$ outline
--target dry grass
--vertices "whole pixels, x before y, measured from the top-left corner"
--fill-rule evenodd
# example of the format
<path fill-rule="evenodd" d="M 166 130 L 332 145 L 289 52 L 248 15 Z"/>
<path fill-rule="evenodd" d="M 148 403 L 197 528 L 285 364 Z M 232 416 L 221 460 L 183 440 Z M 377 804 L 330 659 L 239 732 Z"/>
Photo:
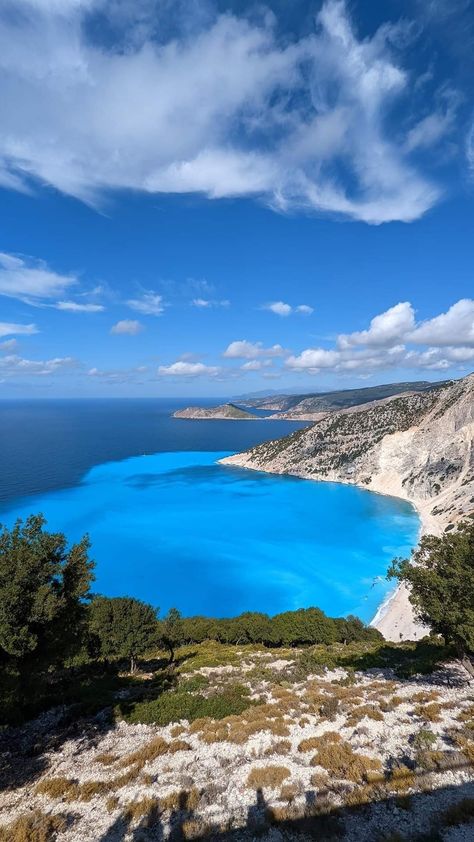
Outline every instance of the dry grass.
<path fill-rule="evenodd" d="M 322 773 L 318 772 L 314 772 L 311 776 L 310 782 L 312 786 L 316 788 L 317 790 L 322 789 L 326 789 L 330 780 L 327 772 Z"/>
<path fill-rule="evenodd" d="M 320 746 L 316 755 L 312 759 L 311 766 L 320 766 L 329 772 L 331 776 L 341 780 L 347 780 L 359 783 L 367 781 L 370 773 L 381 771 L 382 765 L 379 760 L 354 752 L 350 744 L 342 741 L 333 743 L 324 743 Z"/>
<path fill-rule="evenodd" d="M 292 745 L 291 741 L 283 739 L 271 744 L 264 752 L 264 756 L 282 755 L 287 754 L 291 751 Z"/>
<path fill-rule="evenodd" d="M 153 761 L 160 756 L 168 753 L 170 745 L 167 741 L 160 737 L 157 737 L 136 751 L 124 757 L 121 761 L 120 765 L 123 767 L 127 767 L 135 765 L 141 768 L 147 763 Z"/>
<path fill-rule="evenodd" d="M 347 718 L 347 726 L 352 727 L 358 724 L 363 719 L 366 717 L 375 721 L 383 721 L 384 717 L 379 708 L 371 704 L 366 704 L 358 707 L 351 711 L 351 712 Z"/>
<path fill-rule="evenodd" d="M 388 791 L 403 792 L 415 788 L 416 782 L 416 777 L 413 771 L 400 761 L 391 769 L 387 784 Z"/>
<path fill-rule="evenodd" d="M 195 787 L 189 790 L 177 790 L 159 799 L 159 806 L 162 811 L 191 811 L 197 808 L 201 799 L 201 795 L 198 789 Z"/>
<path fill-rule="evenodd" d="M 119 759 L 118 756 L 112 753 L 99 753 L 94 759 L 94 761 L 101 764 L 101 765 L 108 766 L 112 765 Z"/>
<path fill-rule="evenodd" d="M 106 808 L 109 813 L 113 812 L 118 808 L 119 804 L 119 800 L 117 796 L 109 796 L 106 801 Z"/>
<path fill-rule="evenodd" d="M 279 787 L 290 775 L 290 770 L 283 766 L 265 766 L 267 767 L 253 768 L 248 776 L 246 784 L 247 788 L 258 789 L 270 788 L 275 789 Z"/>
<path fill-rule="evenodd" d="M 332 731 L 328 731 L 321 735 L 308 738 L 300 742 L 298 746 L 298 752 L 302 753 L 319 749 L 326 744 L 334 744 L 342 741 L 342 738 L 339 733 Z"/>
<path fill-rule="evenodd" d="M 431 722 L 438 722 L 442 720 L 441 713 L 442 709 L 440 703 L 433 702 L 429 704 L 420 704 L 416 706 L 414 711 L 415 715 L 421 719 Z"/>
<path fill-rule="evenodd" d="M 159 802 L 157 798 L 147 797 L 142 799 L 131 802 L 127 805 L 123 815 L 125 819 L 130 822 L 139 820 L 144 816 L 151 818 L 152 815 L 157 816 L 159 811 Z"/>
<path fill-rule="evenodd" d="M 0 842 L 53 842 L 58 834 L 66 829 L 66 820 L 63 816 L 57 815 L 47 815 L 39 811 L 34 811 L 25 816 L 21 816 L 11 823 L 7 825 L 0 826 Z"/>
<path fill-rule="evenodd" d="M 190 729 L 191 733 L 199 734 L 202 741 L 207 744 L 218 742 L 229 742 L 240 745 L 245 743 L 253 736 L 263 731 L 267 731 L 275 736 L 282 737 L 289 737 L 289 728 L 283 717 L 280 703 L 276 704 L 265 703 L 248 709 L 239 715 L 232 715 L 217 721 L 208 719 L 195 720 Z"/>
<path fill-rule="evenodd" d="M 435 691 L 419 691 L 412 696 L 410 702 L 418 704 L 426 704 L 430 702 L 434 702 L 439 700 L 439 694 Z"/>

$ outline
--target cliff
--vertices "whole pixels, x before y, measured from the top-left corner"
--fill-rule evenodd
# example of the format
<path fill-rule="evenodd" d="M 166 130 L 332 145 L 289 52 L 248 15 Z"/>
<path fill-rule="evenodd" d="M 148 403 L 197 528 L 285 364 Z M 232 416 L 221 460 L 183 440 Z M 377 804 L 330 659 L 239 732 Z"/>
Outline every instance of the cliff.
<path fill-rule="evenodd" d="M 454 527 L 457 520 L 474 515 L 474 373 L 462 379 L 427 391 L 395 396 L 382 401 L 329 414 L 311 426 L 295 432 L 284 438 L 259 445 L 246 452 L 223 460 L 226 464 L 314 479 L 355 484 L 377 492 L 400 497 L 411 502 L 419 512 L 423 531 L 435 534 Z M 376 626 L 388 637 L 419 636 L 422 630 L 413 623 L 407 598 L 403 591 L 398 591 L 397 598 L 383 615 L 377 618 Z"/>

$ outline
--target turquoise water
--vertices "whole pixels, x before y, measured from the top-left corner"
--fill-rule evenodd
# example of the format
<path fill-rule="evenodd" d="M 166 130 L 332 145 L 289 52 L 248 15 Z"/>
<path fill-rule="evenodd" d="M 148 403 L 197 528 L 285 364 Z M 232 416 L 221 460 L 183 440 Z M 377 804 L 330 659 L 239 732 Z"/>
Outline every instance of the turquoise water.
<path fill-rule="evenodd" d="M 248 609 L 272 613 L 316 604 L 332 616 L 353 613 L 369 621 L 392 586 L 383 578 L 392 556 L 408 554 L 417 537 L 418 519 L 411 506 L 405 502 L 344 485 L 270 475 L 216 464 L 227 453 L 182 451 L 135 457 L 94 466 L 77 486 L 22 498 L 3 507 L 0 520 L 10 526 L 16 517 L 40 511 L 47 517 L 49 529 L 64 531 L 70 540 L 76 540 L 88 531 L 92 542 L 92 555 L 97 564 L 94 590 L 109 595 L 129 595 L 141 598 L 165 611 L 173 604 L 185 614 L 229 616 Z"/>

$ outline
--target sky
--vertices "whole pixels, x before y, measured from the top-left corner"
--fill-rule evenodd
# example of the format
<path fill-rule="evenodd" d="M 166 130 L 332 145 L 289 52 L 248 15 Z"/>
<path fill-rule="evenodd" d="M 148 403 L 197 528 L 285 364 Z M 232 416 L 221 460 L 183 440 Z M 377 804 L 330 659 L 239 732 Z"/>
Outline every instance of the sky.
<path fill-rule="evenodd" d="M 0 0 L 0 397 L 234 396 L 262 391 L 312 392 L 411 380 L 436 380 L 463 376 L 474 369 L 474 0 L 350 0 L 248 2 L 241 0 Z"/>

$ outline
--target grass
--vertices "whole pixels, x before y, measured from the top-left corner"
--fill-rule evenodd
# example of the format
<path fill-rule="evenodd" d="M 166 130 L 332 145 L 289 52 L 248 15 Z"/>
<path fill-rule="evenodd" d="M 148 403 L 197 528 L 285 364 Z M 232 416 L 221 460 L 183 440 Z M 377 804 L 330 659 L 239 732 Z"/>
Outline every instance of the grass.
<path fill-rule="evenodd" d="M 252 769 L 247 778 L 246 784 L 247 788 L 251 788 L 256 790 L 268 788 L 272 789 L 276 789 L 281 786 L 283 782 L 291 775 L 290 770 L 283 766 L 269 765 L 269 766 Z"/>
<path fill-rule="evenodd" d="M 37 810 L 24 816 L 21 816 L 13 822 L 7 825 L 0 826 L 0 842 L 52 842 L 56 839 L 57 835 L 66 829 L 67 822 L 65 816 L 55 815 L 47 815 Z"/>

